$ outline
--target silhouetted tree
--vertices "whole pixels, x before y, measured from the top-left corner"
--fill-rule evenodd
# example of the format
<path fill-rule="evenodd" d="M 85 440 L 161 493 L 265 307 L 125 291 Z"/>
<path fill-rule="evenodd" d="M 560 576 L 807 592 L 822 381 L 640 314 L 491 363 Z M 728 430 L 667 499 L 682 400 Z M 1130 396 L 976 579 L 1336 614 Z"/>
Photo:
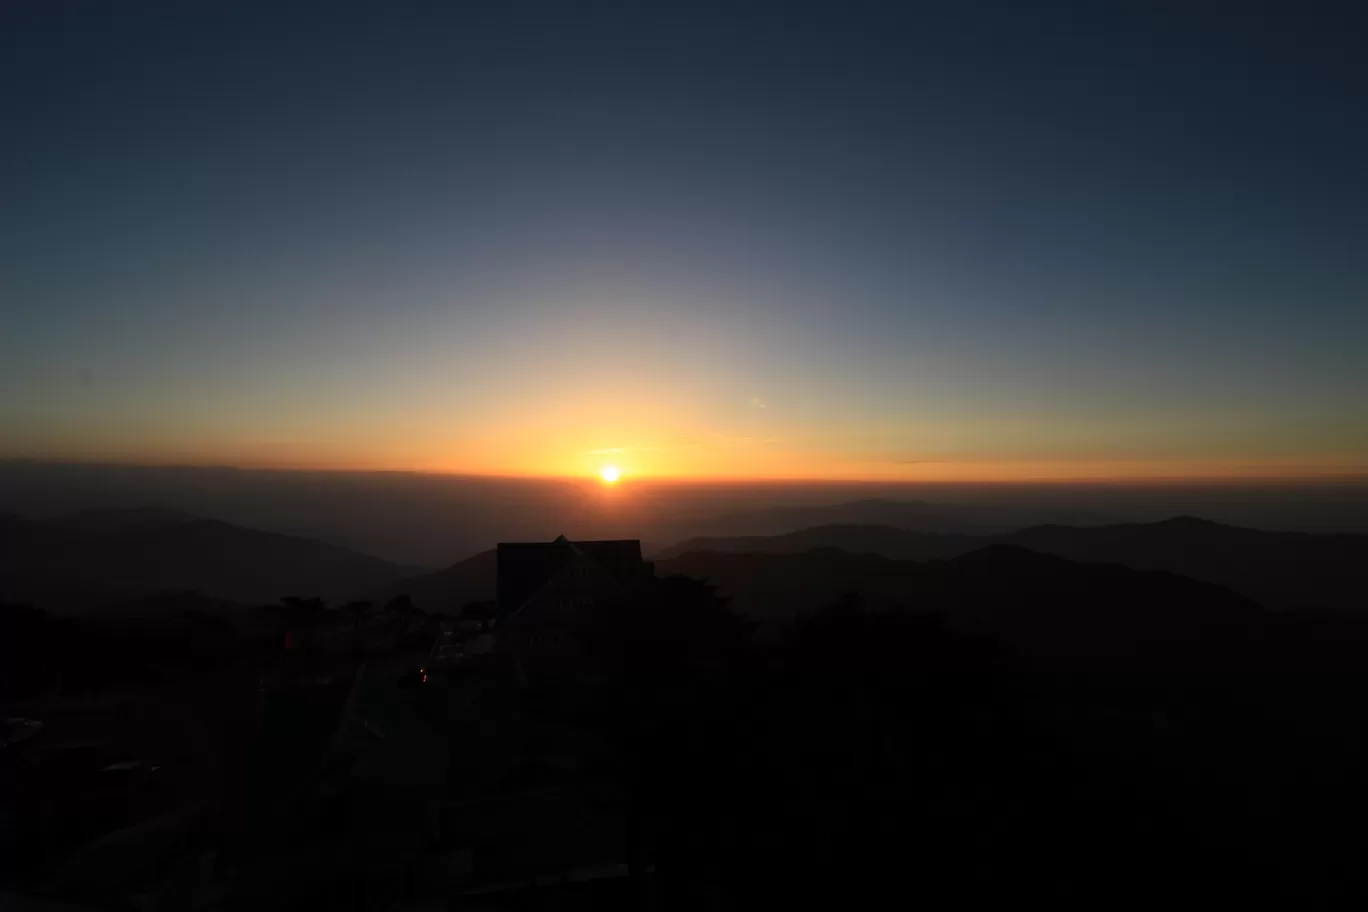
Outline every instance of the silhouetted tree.
<path fill-rule="evenodd" d="M 325 618 L 326 606 L 322 599 L 315 597 L 304 597 L 288 596 L 282 598 L 279 613 L 285 625 L 287 642 L 287 648 L 296 648 L 308 639 Z"/>
<path fill-rule="evenodd" d="M 589 715 L 614 747 L 628 799 L 628 864 L 633 878 L 640 878 L 653 831 L 650 821 L 659 817 L 666 805 L 661 802 L 671 783 L 698 755 L 693 727 L 728 688 L 728 678 L 749 656 L 753 626 L 732 611 L 728 601 L 711 584 L 681 575 L 658 579 L 633 598 L 602 603 L 587 612 L 578 639 L 597 680 L 588 702 Z"/>
<path fill-rule="evenodd" d="M 354 631 L 359 632 L 361 626 L 373 603 L 369 601 L 352 601 L 343 605 L 340 610 L 347 616 L 351 618 Z"/>
<path fill-rule="evenodd" d="M 410 633 L 415 621 L 426 618 L 426 612 L 414 606 L 411 597 L 407 594 L 401 594 L 392 598 L 385 604 L 384 609 L 391 632 L 400 637 Z"/>
<path fill-rule="evenodd" d="M 652 585 L 632 599 L 606 602 L 589 611 L 580 637 L 586 652 L 599 671 L 628 687 L 652 689 L 687 686 L 705 677 L 717 674 L 749 647 L 754 626 L 732 611 L 729 601 L 711 584 L 687 576 L 677 575 L 655 580 Z"/>
<path fill-rule="evenodd" d="M 496 608 L 495 602 L 490 601 L 469 601 L 460 611 L 460 620 L 477 622 L 481 625 L 481 629 L 487 629 L 494 619 Z"/>

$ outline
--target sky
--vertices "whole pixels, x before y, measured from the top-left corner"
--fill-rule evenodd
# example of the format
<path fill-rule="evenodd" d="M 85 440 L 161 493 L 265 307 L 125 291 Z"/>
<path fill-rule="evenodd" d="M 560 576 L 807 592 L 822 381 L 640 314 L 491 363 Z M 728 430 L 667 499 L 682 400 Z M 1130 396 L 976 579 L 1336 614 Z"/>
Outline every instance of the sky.
<path fill-rule="evenodd" d="M 975 480 L 1300 476 L 1368 473 L 1368 13 L 1362 4 L 885 4 L 829 3 L 161 4 L 12 0 L 0 13 L 0 458 L 574 476 L 614 464 L 630 477 Z"/>

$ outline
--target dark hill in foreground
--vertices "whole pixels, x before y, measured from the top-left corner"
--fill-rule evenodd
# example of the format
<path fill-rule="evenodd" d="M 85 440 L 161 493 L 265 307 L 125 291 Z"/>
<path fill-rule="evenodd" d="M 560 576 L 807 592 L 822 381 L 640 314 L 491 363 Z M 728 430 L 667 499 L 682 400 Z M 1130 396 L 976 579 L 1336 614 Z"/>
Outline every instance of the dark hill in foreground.
<path fill-rule="evenodd" d="M 396 596 L 407 595 L 415 607 L 429 613 L 454 614 L 471 602 L 487 602 L 495 599 L 497 567 L 496 551 L 491 549 L 480 553 L 441 570 L 396 581 L 366 596 L 368 600 L 381 604 Z"/>
<path fill-rule="evenodd" d="M 1261 606 L 1220 586 L 1164 572 L 1137 570 L 1116 564 L 1082 563 L 1012 545 L 995 543 L 945 561 L 894 560 L 872 554 L 854 554 L 832 547 L 791 554 L 692 553 L 657 562 L 657 576 L 684 575 L 708 581 L 720 591 L 743 617 L 760 623 L 764 638 L 783 630 L 792 620 L 853 599 L 869 610 L 899 609 L 944 615 L 964 631 L 991 634 L 1016 654 L 1107 662 L 1114 658 L 1141 656 L 1157 648 L 1169 659 L 1176 643 L 1189 653 L 1200 653 L 1214 642 L 1230 643 L 1248 635 L 1248 625 L 1263 617 Z M 490 597 L 493 593 L 495 564 L 492 551 L 433 574 L 398 582 L 380 597 L 407 593 L 424 611 L 456 612 L 467 602 Z"/>
<path fill-rule="evenodd" d="M 1138 569 L 1164 570 L 1226 585 L 1274 609 L 1328 610 L 1361 613 L 1368 608 L 1368 536 L 1342 534 L 1332 535 L 1247 529 L 1189 517 L 1180 517 L 1152 524 L 1127 524 L 1087 528 L 1043 526 L 1015 532 L 1005 540 L 1036 550 L 1082 561 L 1119 562 Z"/>
<path fill-rule="evenodd" d="M 219 599 L 248 603 L 273 602 L 285 595 L 318 596 L 331 601 L 378 589 L 413 573 L 412 569 L 313 540 L 243 528 L 222 522 L 158 511 L 93 511 L 42 523 L 11 516 L 0 518 L 0 601 L 30 603 L 52 610 L 77 612 L 162 591 L 194 591 Z"/>
<path fill-rule="evenodd" d="M 1134 570 L 1120 565 L 1079 563 L 1009 545 L 995 545 L 946 561 L 896 561 L 873 555 L 851 555 L 832 548 L 792 555 L 693 553 L 661 564 L 661 571 L 706 578 L 731 597 L 737 610 L 778 630 L 795 615 L 810 614 L 846 598 L 874 610 L 900 609 L 946 615 L 963 630 L 994 635 L 1016 653 L 1040 657 L 1086 658 L 1090 662 L 1140 654 L 1158 644 L 1184 644 L 1183 649 L 1195 649 L 1205 642 L 1244 636 L 1244 627 L 1262 615 L 1260 606 L 1219 586 L 1161 572 Z"/>

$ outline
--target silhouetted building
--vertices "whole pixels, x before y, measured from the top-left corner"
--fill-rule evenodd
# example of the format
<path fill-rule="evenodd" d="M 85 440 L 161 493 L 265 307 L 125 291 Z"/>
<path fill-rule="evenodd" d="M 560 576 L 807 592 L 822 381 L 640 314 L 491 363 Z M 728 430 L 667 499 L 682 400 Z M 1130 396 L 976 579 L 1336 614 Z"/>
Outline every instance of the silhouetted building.
<path fill-rule="evenodd" d="M 585 611 L 599 604 L 632 598 L 654 574 L 654 564 L 643 560 L 639 540 L 616 540 L 573 542 L 561 536 L 551 543 L 499 543 L 497 551 L 497 596 L 494 629 L 499 649 L 522 659 L 530 656 L 573 655 L 576 649 L 576 632 Z"/>

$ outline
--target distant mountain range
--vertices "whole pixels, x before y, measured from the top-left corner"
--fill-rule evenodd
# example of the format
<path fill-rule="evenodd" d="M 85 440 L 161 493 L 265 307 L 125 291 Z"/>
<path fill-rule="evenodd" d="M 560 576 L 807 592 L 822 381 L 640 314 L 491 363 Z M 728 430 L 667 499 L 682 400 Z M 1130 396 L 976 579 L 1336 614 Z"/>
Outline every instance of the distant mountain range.
<path fill-rule="evenodd" d="M 706 552 L 737 554 L 789 554 L 821 549 L 836 549 L 854 554 L 873 554 L 897 560 L 940 560 L 954 557 L 996 541 L 995 537 L 960 534 L 933 533 L 883 525 L 825 524 L 777 535 L 755 535 L 693 538 L 661 550 L 656 555 L 657 561 L 667 561 L 687 554 Z"/>
<path fill-rule="evenodd" d="M 659 556 L 662 566 L 691 565 L 685 556 L 702 553 L 771 555 L 794 554 L 827 548 L 900 560 L 947 560 L 996 544 L 1009 544 L 1078 561 L 1116 563 L 1137 569 L 1166 571 L 1225 586 L 1270 608 L 1356 612 L 1368 611 L 1368 536 L 1272 532 L 1240 528 L 1189 517 L 1180 517 L 1156 523 L 1087 527 L 1044 525 L 998 535 L 936 534 L 886 526 L 854 525 L 825 525 L 780 535 L 692 539 L 664 550 Z"/>
<path fill-rule="evenodd" d="M 339 600 L 378 590 L 414 574 L 417 570 L 313 540 L 249 529 L 174 512 L 139 510 L 99 510 L 38 522 L 12 516 L 0 516 L 0 602 L 26 603 L 56 611 L 79 613 L 159 592 L 194 591 L 209 598 L 249 604 L 269 603 L 290 595 Z"/>
<path fill-rule="evenodd" d="M 973 560 L 976 553 L 1030 552 L 1071 561 L 1084 565 L 1113 564 L 1108 574 L 1122 569 L 1159 572 L 1166 578 L 1182 577 L 1208 594 L 1217 591 L 1271 608 L 1366 613 L 1363 595 L 1368 589 L 1368 536 L 1322 535 L 1268 532 L 1232 527 L 1193 518 L 1177 518 L 1163 522 L 1092 527 L 1039 526 L 1001 535 L 934 534 L 884 526 L 827 525 L 779 535 L 690 540 L 662 551 L 656 558 L 657 576 L 677 573 L 708 579 L 732 598 L 739 611 L 758 619 L 784 620 L 856 593 L 878 604 L 913 607 L 927 573 L 947 573 L 937 563 L 953 564 L 961 577 L 969 566 L 994 575 L 1001 568 Z M 494 597 L 495 556 L 492 550 L 438 572 L 394 583 L 382 596 L 407 592 L 426 611 L 455 611 L 468 602 Z M 1116 577 L 1147 586 L 1150 576 Z"/>
<path fill-rule="evenodd" d="M 1010 545 L 992 545 L 949 560 L 920 563 L 826 549 L 797 554 L 738 554 L 694 553 L 666 562 L 662 569 L 708 579 L 733 597 L 734 608 L 751 618 L 780 625 L 797 615 L 813 613 L 853 599 L 865 609 L 926 611 L 942 614 L 965 631 L 991 634 L 1018 655 L 1106 662 L 1112 658 L 1144 656 L 1151 649 L 1171 656 L 1184 650 L 1208 658 L 1213 645 L 1237 641 L 1264 615 L 1259 605 L 1219 586 L 1166 573 L 1136 570 L 1112 564 L 1080 563 Z"/>
<path fill-rule="evenodd" d="M 769 618 L 819 607 L 850 593 L 865 594 L 888 603 L 906 603 L 918 590 L 907 586 L 907 575 L 927 562 L 960 563 L 982 549 L 1005 545 L 1079 562 L 1115 564 L 1141 571 L 1162 571 L 1227 588 L 1268 608 L 1368 613 L 1368 536 L 1267 532 L 1181 517 L 1157 523 L 1089 526 L 1040 525 L 1013 531 L 982 534 L 931 532 L 880 524 L 826 524 L 782 534 L 689 539 L 656 554 L 658 574 L 684 573 L 716 582 L 745 612 Z M 469 602 L 491 600 L 495 594 L 495 553 L 490 549 L 432 574 L 310 539 L 259 531 L 179 513 L 155 510 L 100 510 L 41 522 L 0 515 L 0 602 L 26 603 L 67 614 L 138 603 L 156 610 L 146 597 L 163 592 L 191 592 L 222 604 L 264 604 L 292 595 L 321 597 L 333 606 L 350 599 L 386 600 L 403 594 L 427 612 L 456 613 Z M 938 504 L 863 501 L 842 506 L 759 511 L 739 523 L 744 528 L 816 515 L 883 515 L 911 522 L 959 522 Z M 979 519 L 1005 519 L 1006 513 L 983 512 Z"/>
<path fill-rule="evenodd" d="M 698 522 L 696 535 L 712 535 L 723 529 L 726 536 L 771 536 L 816 526 L 839 525 L 887 526 L 906 530 L 947 534 L 998 534 L 1036 525 L 1050 524 L 1073 525 L 1099 525 L 1118 521 L 1116 517 L 1089 511 L 1004 505 L 946 503 L 866 499 L 834 505 L 782 506 L 727 514 Z"/>
<path fill-rule="evenodd" d="M 790 617 L 797 611 L 815 609 L 851 592 L 871 594 L 890 604 L 907 602 L 903 579 L 910 562 L 952 561 L 1001 544 L 1083 563 L 1117 564 L 1139 571 L 1161 571 L 1229 589 L 1267 608 L 1368 614 L 1368 536 L 1270 532 L 1228 526 L 1187 516 L 1155 523 L 1080 527 L 1044 525 L 996 535 L 938 534 L 877 525 L 825 525 L 780 535 L 691 539 L 657 553 L 657 575 L 679 573 L 709 579 L 734 598 L 738 609 L 757 617 Z M 455 612 L 469 602 L 494 598 L 495 553 L 491 550 L 434 573 L 397 581 L 371 596 L 378 601 L 406 592 L 425 611 Z"/>

